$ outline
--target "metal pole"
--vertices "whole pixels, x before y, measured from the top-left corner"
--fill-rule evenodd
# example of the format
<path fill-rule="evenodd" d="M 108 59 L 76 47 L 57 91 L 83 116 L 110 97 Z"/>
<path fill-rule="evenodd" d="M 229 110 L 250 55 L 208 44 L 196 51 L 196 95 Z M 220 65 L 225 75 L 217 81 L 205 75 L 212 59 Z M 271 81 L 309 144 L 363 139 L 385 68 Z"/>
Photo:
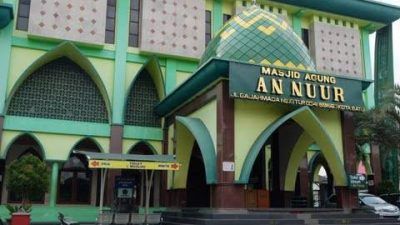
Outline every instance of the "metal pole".
<path fill-rule="evenodd" d="M 148 180 L 148 175 L 147 171 L 145 172 L 146 178 L 146 197 L 145 210 L 145 214 L 144 223 L 147 224 L 148 224 L 148 214 L 150 198 L 150 193 L 152 184 L 152 180 L 154 175 L 154 170 L 151 170 L 150 178 Z"/>
<path fill-rule="evenodd" d="M 100 196 L 100 203 L 99 210 L 101 214 L 102 214 L 104 198 L 105 181 L 107 172 L 107 169 L 101 169 L 101 188 L 100 193 L 101 191 Z"/>

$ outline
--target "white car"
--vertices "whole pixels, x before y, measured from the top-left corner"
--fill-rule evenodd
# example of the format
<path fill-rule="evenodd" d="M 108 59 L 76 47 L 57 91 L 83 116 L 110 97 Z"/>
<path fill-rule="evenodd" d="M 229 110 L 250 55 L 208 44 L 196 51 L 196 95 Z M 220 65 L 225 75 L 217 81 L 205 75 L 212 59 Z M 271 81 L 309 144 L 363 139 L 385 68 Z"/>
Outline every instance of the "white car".
<path fill-rule="evenodd" d="M 371 210 L 376 214 L 386 217 L 399 217 L 400 215 L 400 211 L 398 207 L 394 205 L 388 203 L 384 200 L 381 198 L 371 194 L 361 193 L 359 193 L 359 197 L 360 205 L 362 208 L 366 208 Z"/>

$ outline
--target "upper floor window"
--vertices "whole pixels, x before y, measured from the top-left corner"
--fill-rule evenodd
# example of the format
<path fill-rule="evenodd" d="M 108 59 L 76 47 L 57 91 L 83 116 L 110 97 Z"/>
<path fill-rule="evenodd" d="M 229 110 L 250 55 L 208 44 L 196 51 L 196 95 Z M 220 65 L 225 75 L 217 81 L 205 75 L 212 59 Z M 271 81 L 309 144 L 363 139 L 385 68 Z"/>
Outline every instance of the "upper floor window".
<path fill-rule="evenodd" d="M 230 20 L 232 16 L 228 14 L 223 14 L 223 22 L 224 24 Z"/>
<path fill-rule="evenodd" d="M 301 35 L 303 36 L 301 37 L 304 43 L 309 50 L 309 31 L 308 29 L 304 29 L 303 27 Z"/>
<path fill-rule="evenodd" d="M 139 31 L 140 11 L 140 4 L 141 4 L 140 0 L 131 0 L 130 5 L 130 11 L 129 30 L 129 46 L 134 47 L 138 47 L 139 45 Z"/>
<path fill-rule="evenodd" d="M 107 7 L 106 22 L 105 39 L 105 43 L 113 44 L 114 42 L 115 35 L 115 31 L 116 5 L 116 0 L 107 0 Z"/>
<path fill-rule="evenodd" d="M 211 11 L 207 10 L 206 9 L 205 16 L 205 41 L 206 45 L 208 44 L 211 39 Z"/>
<path fill-rule="evenodd" d="M 17 21 L 16 29 L 19 30 L 28 31 L 29 19 L 30 12 L 30 8 L 31 0 L 19 0 L 18 10 Z"/>

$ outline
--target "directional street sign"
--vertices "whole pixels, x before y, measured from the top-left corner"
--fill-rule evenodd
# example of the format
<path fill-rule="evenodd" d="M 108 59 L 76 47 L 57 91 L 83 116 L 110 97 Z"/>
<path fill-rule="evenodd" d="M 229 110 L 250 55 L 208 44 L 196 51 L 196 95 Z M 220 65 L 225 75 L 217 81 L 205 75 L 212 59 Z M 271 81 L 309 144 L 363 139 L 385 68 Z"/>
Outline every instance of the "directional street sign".
<path fill-rule="evenodd" d="M 181 164 L 177 163 L 157 162 L 134 161 L 127 161 L 107 160 L 89 160 L 89 168 L 96 168 L 117 169 L 124 169 L 145 170 L 173 170 L 175 171 L 180 169 Z"/>

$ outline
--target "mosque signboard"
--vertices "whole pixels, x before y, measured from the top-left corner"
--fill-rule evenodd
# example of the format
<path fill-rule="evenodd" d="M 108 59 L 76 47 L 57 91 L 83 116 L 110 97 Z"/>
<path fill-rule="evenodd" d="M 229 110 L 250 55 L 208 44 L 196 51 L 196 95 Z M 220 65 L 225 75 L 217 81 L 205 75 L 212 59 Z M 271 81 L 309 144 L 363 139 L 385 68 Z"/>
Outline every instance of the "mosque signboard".
<path fill-rule="evenodd" d="M 370 82 L 354 78 L 317 73 L 309 71 L 294 70 L 274 67 L 232 62 L 230 66 L 229 87 L 230 97 L 251 100 L 298 105 L 346 111 L 364 111 L 364 104 L 362 96 L 362 91 L 367 87 Z"/>

